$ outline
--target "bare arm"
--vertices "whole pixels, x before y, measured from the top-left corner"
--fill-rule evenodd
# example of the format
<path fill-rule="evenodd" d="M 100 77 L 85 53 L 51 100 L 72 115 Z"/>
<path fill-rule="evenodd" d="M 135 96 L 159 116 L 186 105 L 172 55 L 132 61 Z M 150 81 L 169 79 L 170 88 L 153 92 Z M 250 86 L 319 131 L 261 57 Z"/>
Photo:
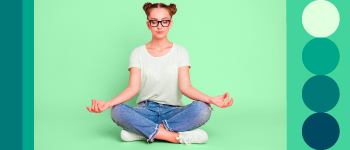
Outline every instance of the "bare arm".
<path fill-rule="evenodd" d="M 179 68 L 179 86 L 182 94 L 191 99 L 196 100 L 202 101 L 207 103 L 211 104 L 209 100 L 210 96 L 207 95 L 199 91 L 195 88 L 192 85 L 190 81 L 189 72 L 189 66 L 183 66 Z"/>
<path fill-rule="evenodd" d="M 141 69 L 136 67 L 131 67 L 129 71 L 130 71 L 130 74 L 129 83 L 128 87 L 124 90 L 118 95 L 109 101 L 109 107 L 112 107 L 119 104 L 127 101 L 131 99 L 138 94 L 141 83 Z"/>
<path fill-rule="evenodd" d="M 214 97 L 209 96 L 199 91 L 195 88 L 192 85 L 190 80 L 189 69 L 191 67 L 187 66 L 183 66 L 179 68 L 179 76 L 178 74 L 179 82 L 179 86 L 182 94 L 191 99 L 200 101 L 205 102 L 209 104 L 213 104 L 221 108 L 224 108 L 232 105 L 233 101 L 233 99 L 232 97 L 230 102 L 229 93 L 227 92 L 223 95 L 221 95 Z M 225 97 L 228 100 L 224 101 Z"/>
<path fill-rule="evenodd" d="M 133 87 L 128 87 L 124 90 L 118 95 L 112 99 L 107 102 L 111 103 L 109 105 L 109 107 L 112 107 L 121 103 L 123 103 L 131 99 L 138 94 L 139 90 Z"/>
<path fill-rule="evenodd" d="M 191 99 L 196 100 L 202 101 L 207 103 L 210 104 L 211 104 L 209 100 L 210 98 L 211 97 L 199 91 L 195 88 L 193 86 L 189 86 L 189 87 L 184 88 L 186 89 L 181 90 L 182 94 Z"/>

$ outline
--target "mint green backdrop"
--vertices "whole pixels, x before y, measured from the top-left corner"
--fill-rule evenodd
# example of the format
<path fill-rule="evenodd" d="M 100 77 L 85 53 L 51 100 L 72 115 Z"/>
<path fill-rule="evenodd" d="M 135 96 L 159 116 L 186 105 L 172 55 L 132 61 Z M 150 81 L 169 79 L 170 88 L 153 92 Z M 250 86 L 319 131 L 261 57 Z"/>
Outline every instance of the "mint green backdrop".
<path fill-rule="evenodd" d="M 187 146 L 163 141 L 157 141 L 149 145 L 144 141 L 125 142 L 120 139 L 120 133 L 122 129 L 113 122 L 110 117 L 110 109 L 100 114 L 87 112 L 86 106 L 91 106 L 91 99 L 108 101 L 119 94 L 127 87 L 129 79 L 128 64 L 130 55 L 133 49 L 146 43 L 151 40 L 151 34 L 146 25 L 146 16 L 142 8 L 143 4 L 148 1 L 118 1 L 104 0 L 96 1 L 74 0 L 63 0 L 57 1 L 35 0 L 34 5 L 34 60 L 34 143 L 35 150 L 67 150 L 80 149 L 91 150 L 102 149 L 143 148 L 147 146 L 154 149 L 179 149 Z M 191 64 L 190 74 L 192 85 L 200 91 L 210 96 L 217 96 L 229 92 L 234 99 L 233 106 L 226 108 L 219 108 L 213 105 L 214 110 L 209 121 L 199 129 L 207 131 L 209 138 L 205 144 L 192 144 L 191 148 L 198 147 L 205 149 L 221 148 L 270 150 L 275 149 L 286 149 L 287 136 L 286 111 L 286 2 L 281 0 L 225 1 L 188 1 L 184 0 L 168 1 L 160 1 L 166 4 L 176 3 L 178 11 L 173 17 L 173 26 L 168 35 L 169 41 L 184 46 L 189 52 Z M 125 104 L 136 106 L 137 95 Z M 190 104 L 192 100 L 183 95 L 184 104 Z"/>

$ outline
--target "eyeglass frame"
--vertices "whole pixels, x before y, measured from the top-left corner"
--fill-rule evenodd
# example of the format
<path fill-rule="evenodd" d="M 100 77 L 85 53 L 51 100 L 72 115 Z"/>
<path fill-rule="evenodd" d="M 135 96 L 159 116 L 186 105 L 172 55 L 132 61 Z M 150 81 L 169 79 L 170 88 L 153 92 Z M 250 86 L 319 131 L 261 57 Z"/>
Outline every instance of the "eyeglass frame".
<path fill-rule="evenodd" d="M 151 27 L 156 27 L 160 24 L 159 23 L 164 27 L 169 27 L 171 20 L 164 20 L 160 21 L 154 20 L 148 20 L 148 22 L 149 22 Z M 169 25 L 167 26 L 163 26 L 162 21 L 169 21 Z M 157 21 L 157 25 L 155 26 L 151 26 L 151 21 Z"/>

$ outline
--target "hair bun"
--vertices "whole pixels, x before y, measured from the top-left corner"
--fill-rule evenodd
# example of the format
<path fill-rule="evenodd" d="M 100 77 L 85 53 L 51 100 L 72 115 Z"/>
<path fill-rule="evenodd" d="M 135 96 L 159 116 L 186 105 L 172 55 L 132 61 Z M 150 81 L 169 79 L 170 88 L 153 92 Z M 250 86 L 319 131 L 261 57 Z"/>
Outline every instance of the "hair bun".
<path fill-rule="evenodd" d="M 147 11 L 150 7 L 151 7 L 152 3 L 148 2 L 143 5 L 143 9 L 146 13 Z"/>
<path fill-rule="evenodd" d="M 177 11 L 176 5 L 172 3 L 171 2 L 169 6 L 170 8 L 171 16 L 175 14 Z"/>
<path fill-rule="evenodd" d="M 163 3 L 155 3 L 153 4 L 149 2 L 146 2 L 143 6 L 143 10 L 145 11 L 147 18 L 148 21 L 148 17 L 150 14 L 150 9 L 157 8 L 164 8 L 169 12 L 171 19 L 172 17 L 177 11 L 176 5 L 172 3 L 171 3 L 168 5 L 167 5 Z"/>

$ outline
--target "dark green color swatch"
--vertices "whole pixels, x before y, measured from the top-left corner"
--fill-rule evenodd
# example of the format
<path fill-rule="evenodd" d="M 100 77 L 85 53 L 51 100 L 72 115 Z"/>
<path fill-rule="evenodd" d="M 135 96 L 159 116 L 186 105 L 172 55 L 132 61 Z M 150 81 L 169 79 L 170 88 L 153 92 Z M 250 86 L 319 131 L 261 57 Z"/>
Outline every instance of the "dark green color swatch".
<path fill-rule="evenodd" d="M 305 121 L 302 128 L 302 132 L 303 138 L 307 145 L 313 148 L 318 150 L 322 150 L 330 148 L 336 143 L 339 137 L 340 131 L 339 125 L 335 118 L 332 116 L 326 113 L 315 113 L 308 117 Z"/>

